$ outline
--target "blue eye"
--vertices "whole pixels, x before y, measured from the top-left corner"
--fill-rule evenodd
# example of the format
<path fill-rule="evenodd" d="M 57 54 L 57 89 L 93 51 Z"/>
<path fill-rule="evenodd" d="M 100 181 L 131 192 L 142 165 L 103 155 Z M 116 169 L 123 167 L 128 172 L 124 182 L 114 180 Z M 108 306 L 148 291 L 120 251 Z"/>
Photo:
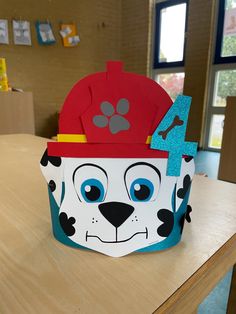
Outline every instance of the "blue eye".
<path fill-rule="evenodd" d="M 130 196 L 133 201 L 140 202 L 146 202 L 150 200 L 152 196 L 154 191 L 154 187 L 152 183 L 152 182 L 147 179 L 143 178 L 138 178 L 131 184 L 130 191 Z"/>
<path fill-rule="evenodd" d="M 85 201 L 90 203 L 95 202 L 102 202 L 104 199 L 105 193 L 104 188 L 102 184 L 99 180 L 95 179 L 89 179 L 85 181 L 84 181 L 81 186 L 81 193 Z"/>

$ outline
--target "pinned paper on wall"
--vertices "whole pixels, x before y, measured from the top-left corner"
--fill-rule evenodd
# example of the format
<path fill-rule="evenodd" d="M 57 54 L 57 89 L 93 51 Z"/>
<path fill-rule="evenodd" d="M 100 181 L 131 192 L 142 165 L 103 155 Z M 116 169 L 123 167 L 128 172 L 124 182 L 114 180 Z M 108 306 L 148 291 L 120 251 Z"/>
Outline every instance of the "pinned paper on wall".
<path fill-rule="evenodd" d="M 0 44 L 9 44 L 8 27 L 8 21 L 5 19 L 0 19 Z"/>
<path fill-rule="evenodd" d="M 13 27 L 14 43 L 17 45 L 31 45 L 31 40 L 30 23 L 27 21 L 17 20 L 13 20 Z"/>
<path fill-rule="evenodd" d="M 37 36 L 39 44 L 43 45 L 47 45 L 54 44 L 56 41 L 53 33 L 51 24 L 48 22 L 36 22 L 36 28 Z"/>
<path fill-rule="evenodd" d="M 60 34 L 62 37 L 64 47 L 73 47 L 77 46 L 80 41 L 80 39 L 77 33 L 75 24 L 73 23 L 69 24 L 61 24 L 61 27 Z"/>

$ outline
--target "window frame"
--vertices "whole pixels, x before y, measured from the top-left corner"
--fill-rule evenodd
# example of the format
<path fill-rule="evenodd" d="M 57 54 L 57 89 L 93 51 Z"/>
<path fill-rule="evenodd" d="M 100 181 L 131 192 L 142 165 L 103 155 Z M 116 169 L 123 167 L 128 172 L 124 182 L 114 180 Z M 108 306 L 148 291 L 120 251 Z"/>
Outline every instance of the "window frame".
<path fill-rule="evenodd" d="M 153 68 L 154 70 L 158 69 L 169 68 L 183 67 L 185 63 L 185 57 L 186 39 L 187 29 L 188 5 L 188 1 L 190 0 L 167 0 L 169 1 L 157 2 L 155 5 L 155 27 L 154 32 L 155 36 L 154 37 L 154 57 Z M 183 58 L 181 61 L 167 62 L 159 62 L 160 45 L 161 25 L 161 10 L 165 8 L 166 8 L 180 4 L 184 4 L 182 3 L 186 3 L 185 25 L 185 34 L 183 52 Z"/>
<path fill-rule="evenodd" d="M 236 63 L 236 56 L 232 56 L 222 57 L 221 55 L 221 51 L 223 40 L 224 21 L 225 13 L 226 10 L 225 9 L 226 0 L 219 0 L 218 17 L 218 22 L 217 29 L 216 40 L 215 51 L 214 64 L 215 64 Z"/>
<path fill-rule="evenodd" d="M 213 115 L 216 114 L 221 114 L 225 115 L 225 108 L 227 107 L 213 106 L 213 102 L 216 91 L 216 78 L 217 72 L 231 70 L 236 70 L 236 64 L 229 63 L 227 64 L 213 64 L 211 70 L 211 76 L 209 88 L 209 93 L 208 104 L 206 110 L 205 124 L 204 131 L 204 137 L 203 148 L 209 151 L 218 152 L 220 152 L 221 148 L 214 148 L 210 146 L 209 147 L 210 136 L 211 120 Z"/>
<path fill-rule="evenodd" d="M 221 47 L 223 40 L 224 14 L 225 16 L 225 0 L 218 0 L 216 8 L 217 11 L 215 15 L 215 24 L 214 43 L 213 47 L 216 49 L 213 51 L 211 59 L 211 68 L 209 74 L 209 80 L 206 112 L 204 121 L 204 125 L 202 129 L 203 131 L 203 149 L 210 151 L 219 152 L 221 151 L 221 148 L 213 148 L 209 146 L 210 137 L 209 139 L 211 124 L 211 119 L 214 114 L 225 114 L 225 107 L 221 107 L 213 106 L 213 104 L 216 88 L 216 76 L 217 72 L 228 70 L 236 70 L 236 57 L 233 56 L 229 57 L 220 57 L 221 51 Z"/>

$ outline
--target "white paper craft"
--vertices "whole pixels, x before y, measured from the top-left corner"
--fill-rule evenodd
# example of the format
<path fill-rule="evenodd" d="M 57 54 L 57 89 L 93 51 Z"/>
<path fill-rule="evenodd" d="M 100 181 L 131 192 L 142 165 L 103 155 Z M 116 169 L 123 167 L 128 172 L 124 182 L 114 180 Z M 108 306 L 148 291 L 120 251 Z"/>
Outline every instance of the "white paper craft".
<path fill-rule="evenodd" d="M 72 31 L 70 27 L 66 27 L 65 29 L 59 31 L 61 36 L 64 38 L 69 35 Z"/>
<path fill-rule="evenodd" d="M 31 45 L 31 38 L 30 27 L 30 23 L 27 21 L 17 21 L 13 20 L 13 27 L 14 43 L 17 45 Z"/>
<path fill-rule="evenodd" d="M 48 23 L 39 23 L 39 32 L 43 43 L 52 42 L 56 41 L 55 40 L 55 38 L 52 31 L 51 25 Z"/>
<path fill-rule="evenodd" d="M 165 209 L 172 211 L 172 195 L 176 184 L 176 191 L 182 188 L 184 179 L 187 175 L 191 181 L 194 173 L 194 161 L 186 162 L 183 158 L 180 177 L 166 176 L 167 159 L 124 159 L 72 158 L 62 158 L 60 167 L 55 167 L 49 161 L 46 167 L 41 165 L 42 171 L 50 187 L 52 181 L 54 181 L 56 187 L 53 191 L 53 195 L 60 209 L 59 213 L 68 217 L 74 217 L 75 221 L 73 227 L 77 231 L 69 238 L 74 242 L 89 248 L 114 257 L 122 256 L 139 249 L 162 241 L 165 237 L 158 235 L 157 230 L 163 222 L 157 218 L 157 214 L 160 210 Z M 139 178 L 143 178 L 152 184 L 154 188 L 151 199 L 146 202 L 136 202 L 132 200 L 132 183 Z M 135 210 L 121 222 L 123 223 L 119 227 L 115 221 L 110 220 L 109 215 L 101 208 L 101 204 L 111 204 L 115 202 L 126 205 Z M 96 181 L 98 186 L 102 191 L 102 199 L 97 203 L 88 202 L 85 198 L 86 186 L 83 187 L 83 183 L 90 180 Z M 178 209 L 183 200 L 176 194 L 175 198 L 176 208 Z M 62 185 L 64 181 L 66 194 L 61 200 Z"/>
<path fill-rule="evenodd" d="M 8 21 L 4 19 L 0 19 L 0 44 L 9 44 L 8 27 Z"/>
<path fill-rule="evenodd" d="M 187 204 L 194 171 L 194 158 L 197 147 L 196 143 L 186 142 L 184 138 L 191 99 L 187 96 L 179 95 L 174 103 L 158 84 L 148 78 L 123 72 L 121 61 L 109 61 L 107 67 L 107 72 L 89 76 L 82 82 L 75 85 L 66 100 L 60 114 L 58 142 L 49 142 L 47 148 L 48 154 L 44 154 L 41 160 L 41 169 L 48 184 L 54 238 L 67 245 L 78 248 L 85 247 L 115 257 L 122 256 L 138 250 L 145 252 L 164 250 L 180 242 L 185 219 L 190 222 L 191 206 Z M 156 108 L 162 109 L 161 120 L 152 128 L 153 121 L 160 113 Z M 155 148 L 161 144 L 164 149 Z M 143 122 L 139 124 L 139 114 Z"/>
<path fill-rule="evenodd" d="M 70 37 L 68 37 L 68 42 L 72 45 L 77 45 L 80 41 L 80 39 L 78 35 Z"/>

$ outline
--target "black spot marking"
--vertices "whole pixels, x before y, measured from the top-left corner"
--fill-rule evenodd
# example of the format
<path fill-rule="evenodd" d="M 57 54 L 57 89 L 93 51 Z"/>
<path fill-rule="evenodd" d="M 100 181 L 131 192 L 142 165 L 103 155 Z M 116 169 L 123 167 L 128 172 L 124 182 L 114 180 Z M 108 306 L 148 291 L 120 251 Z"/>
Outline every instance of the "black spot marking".
<path fill-rule="evenodd" d="M 182 215 L 179 222 L 180 226 L 180 232 L 182 235 L 185 219 L 189 224 L 191 221 L 190 213 L 192 212 L 192 209 L 190 205 L 187 205 L 186 213 Z"/>
<path fill-rule="evenodd" d="M 40 164 L 45 167 L 47 166 L 48 162 L 48 160 L 47 149 L 46 149 L 41 159 Z"/>
<path fill-rule="evenodd" d="M 177 192 L 177 196 L 182 199 L 184 199 L 185 196 L 189 188 L 191 183 L 191 179 L 189 175 L 187 175 L 184 177 L 183 184 L 183 188 L 180 188 Z"/>
<path fill-rule="evenodd" d="M 192 207 L 189 205 L 187 205 L 187 208 L 185 217 L 187 222 L 190 223 L 191 221 L 190 213 L 192 212 Z"/>
<path fill-rule="evenodd" d="M 172 230 L 174 225 L 174 213 L 169 210 L 166 209 L 162 209 L 158 211 L 157 216 L 163 223 L 162 225 L 158 227 L 157 231 L 158 235 L 159 235 L 163 237 L 168 237 Z"/>
<path fill-rule="evenodd" d="M 53 192 L 56 190 L 56 185 L 55 181 L 51 180 L 50 179 L 48 186 L 49 184 L 49 187 L 52 193 Z"/>
<path fill-rule="evenodd" d="M 61 212 L 59 216 L 59 218 L 60 224 L 63 230 L 67 236 L 71 236 L 75 234 L 75 227 L 74 229 L 73 225 L 76 221 L 74 217 L 72 217 L 68 218 L 67 214 L 65 212 Z"/>
<path fill-rule="evenodd" d="M 47 149 L 46 149 L 41 159 L 40 164 L 45 167 L 48 165 L 48 160 L 53 166 L 58 167 L 61 165 L 61 157 L 53 156 L 48 156 L 48 154 Z"/>
<path fill-rule="evenodd" d="M 191 161 L 193 158 L 193 156 L 188 156 L 184 158 L 187 163 Z"/>

